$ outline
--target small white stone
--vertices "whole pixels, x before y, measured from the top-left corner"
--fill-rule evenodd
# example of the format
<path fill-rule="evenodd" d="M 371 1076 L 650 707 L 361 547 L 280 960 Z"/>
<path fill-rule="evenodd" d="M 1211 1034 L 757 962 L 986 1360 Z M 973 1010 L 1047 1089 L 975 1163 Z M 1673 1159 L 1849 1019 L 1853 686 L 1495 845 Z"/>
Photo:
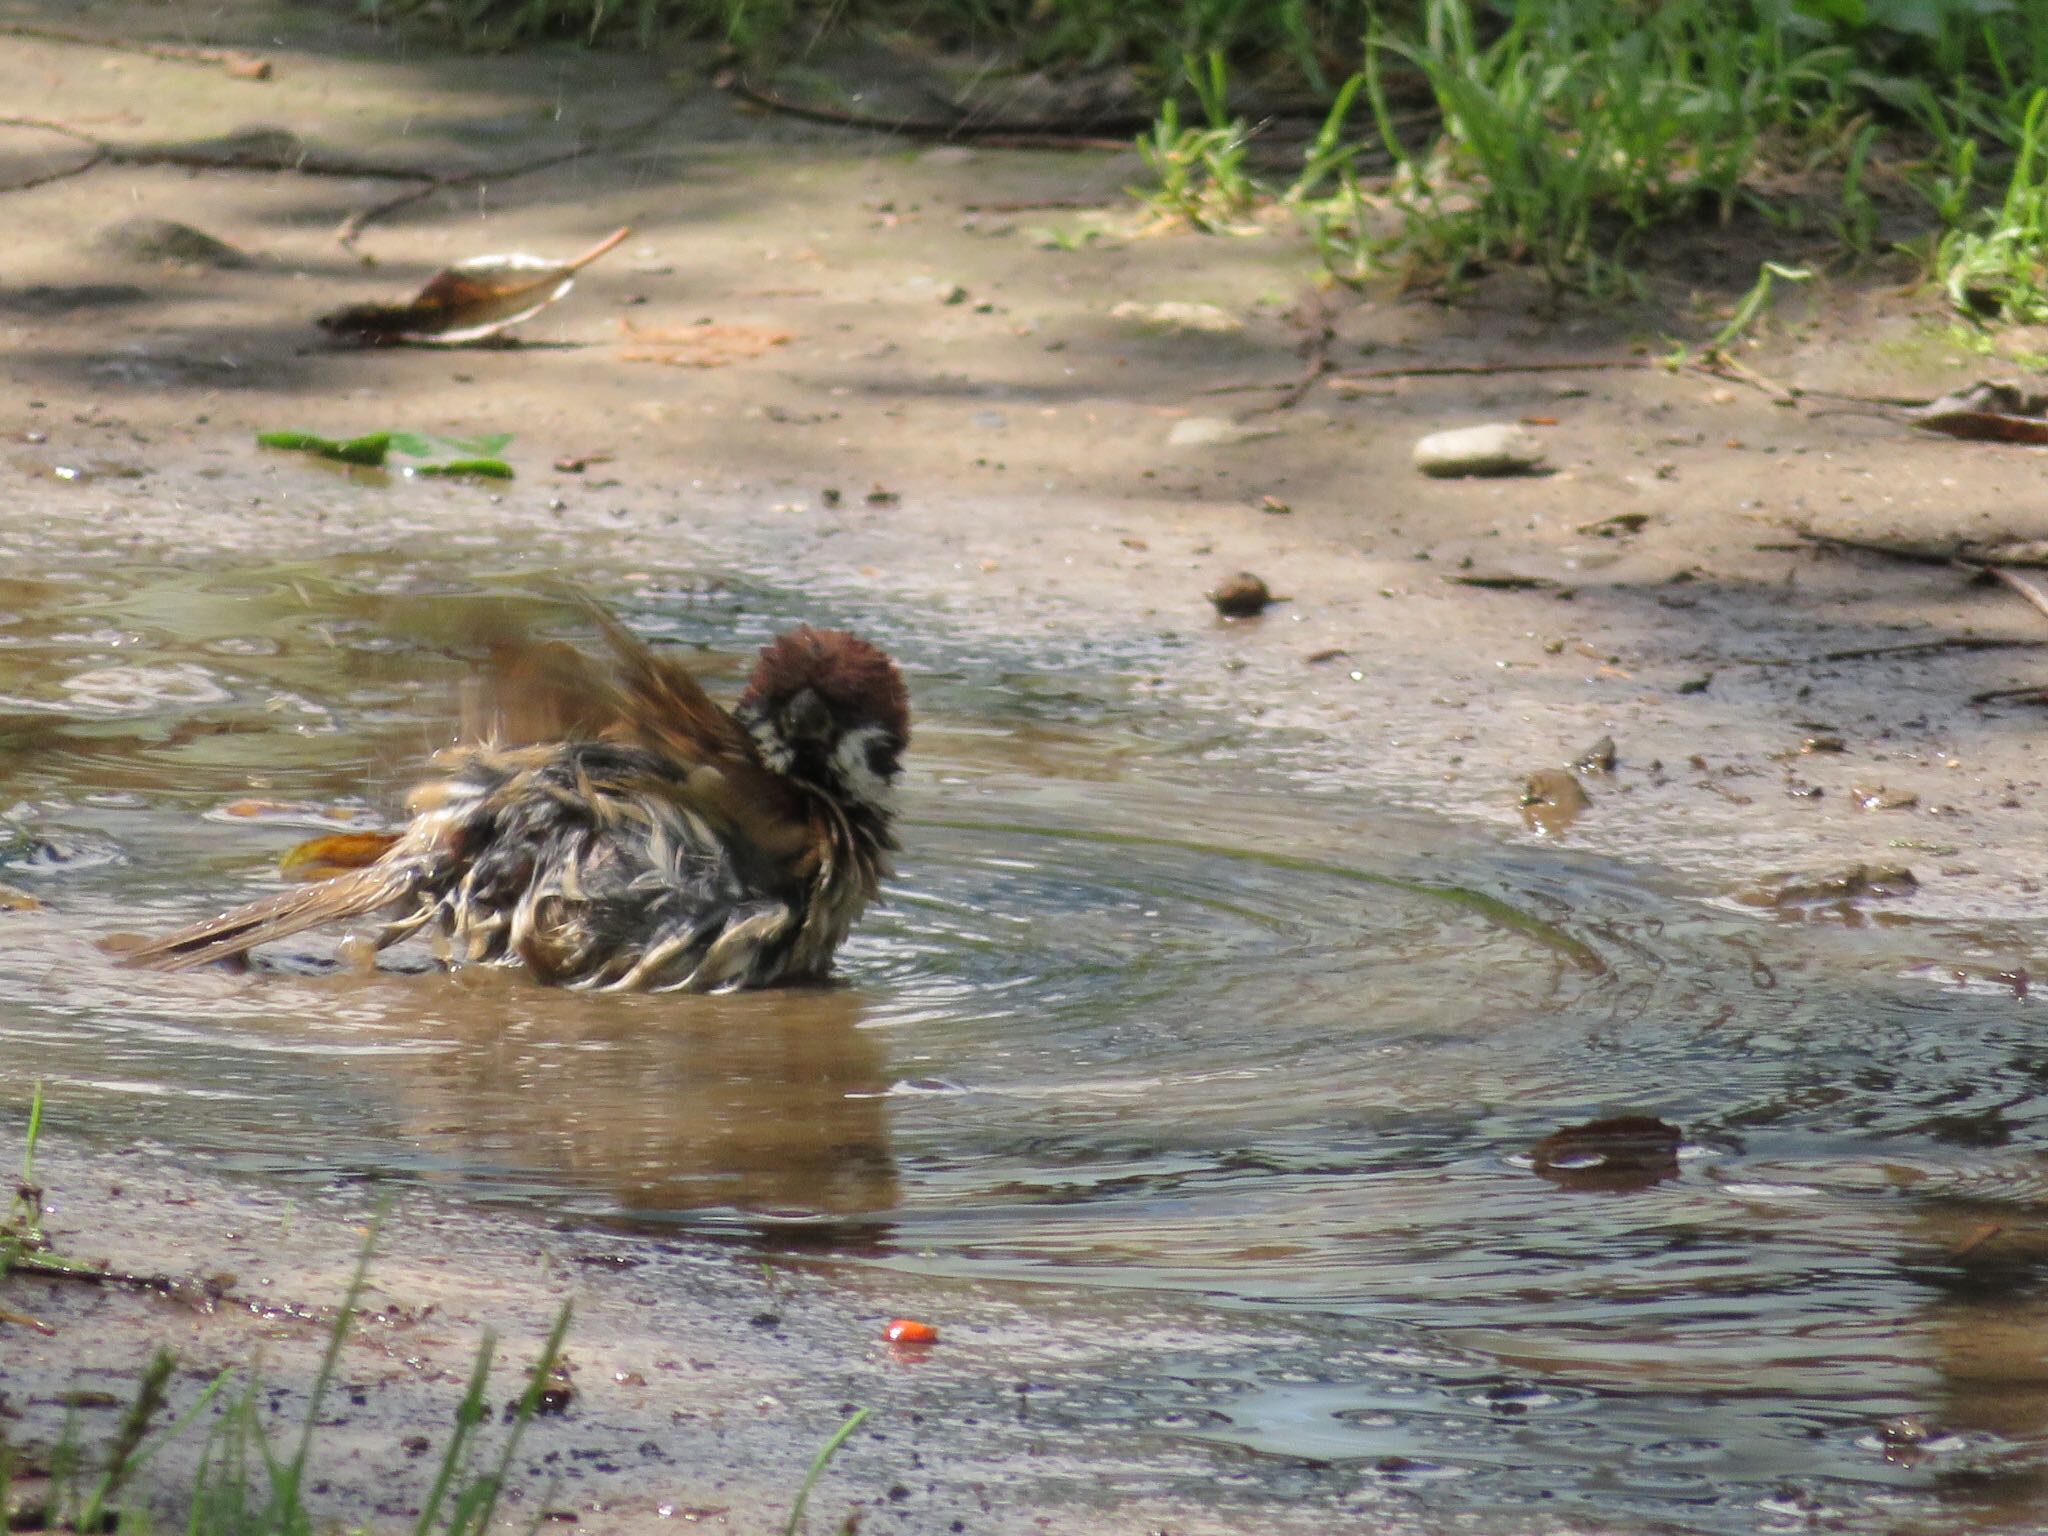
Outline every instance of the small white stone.
<path fill-rule="evenodd" d="M 1435 477 L 1520 475 L 1544 467 L 1545 449 L 1533 433 L 1515 423 L 1492 423 L 1433 433 L 1416 442 L 1412 460 L 1422 473 Z"/>

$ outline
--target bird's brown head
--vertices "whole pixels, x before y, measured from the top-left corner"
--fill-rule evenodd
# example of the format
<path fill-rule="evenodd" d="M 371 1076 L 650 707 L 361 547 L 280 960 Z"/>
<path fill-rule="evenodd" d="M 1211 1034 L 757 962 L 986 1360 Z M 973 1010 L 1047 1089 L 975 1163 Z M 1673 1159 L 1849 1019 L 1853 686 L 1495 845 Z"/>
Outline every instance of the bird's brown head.
<path fill-rule="evenodd" d="M 829 796 L 846 809 L 864 812 L 886 821 L 892 815 L 891 793 L 910 734 L 907 691 L 896 665 L 880 648 L 849 633 L 804 627 L 785 633 L 764 648 L 735 712 L 767 767 Z"/>

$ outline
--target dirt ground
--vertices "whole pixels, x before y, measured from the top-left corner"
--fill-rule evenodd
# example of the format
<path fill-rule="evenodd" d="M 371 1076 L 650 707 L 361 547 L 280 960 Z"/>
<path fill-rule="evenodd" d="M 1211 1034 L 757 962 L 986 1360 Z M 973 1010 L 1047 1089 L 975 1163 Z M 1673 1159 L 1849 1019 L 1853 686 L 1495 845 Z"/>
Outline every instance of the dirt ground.
<path fill-rule="evenodd" d="M 2039 707 L 1971 696 L 2048 680 L 2048 617 L 1953 568 L 1802 545 L 1793 525 L 1851 539 L 2048 538 L 2037 449 L 1951 442 L 1815 395 L 1791 404 L 1741 382 L 1653 369 L 1362 379 L 1392 366 L 1636 357 L 1728 296 L 1659 285 L 1656 308 L 1540 314 L 1515 283 L 1488 284 L 1460 306 L 1315 291 L 1310 251 L 1282 229 L 1231 237 L 1151 230 L 1119 191 L 1140 177 L 1136 155 L 927 146 L 749 113 L 706 81 L 703 60 L 540 50 L 514 58 L 456 58 L 308 7 L 16 4 L 0 22 L 246 48 L 274 65 L 261 81 L 210 64 L 20 35 L 0 43 L 0 189 L 52 175 L 114 146 L 91 170 L 8 192 L 0 329 L 8 523 L 152 557 L 356 548 L 406 529 L 250 443 L 257 430 L 511 432 L 520 479 L 497 491 L 454 485 L 405 503 L 490 535 L 596 548 L 622 572 L 687 565 L 692 548 L 774 550 L 791 577 L 928 609 L 935 624 L 1047 636 L 1139 632 L 1159 639 L 1155 703 L 1222 711 L 1237 741 L 1309 792 L 1360 795 L 1525 836 L 1522 782 L 1612 736 L 1620 763 L 1563 836 L 1573 848 L 1650 863 L 1705 899 L 1782 870 L 1905 862 L 1921 883 L 1898 911 L 2017 920 L 2032 914 L 2048 819 L 2035 752 Z M 814 1381 L 794 1408 L 771 1387 L 781 1332 L 742 1321 L 767 1308 L 732 1270 L 679 1253 L 612 1276 L 596 1246 L 551 1233 L 487 1234 L 423 1206 L 395 1224 L 391 1327 L 350 1368 L 416 1384 L 458 1379 L 475 1333 L 416 1322 L 430 1305 L 536 1338 L 564 1274 L 581 1280 L 598 1346 L 574 1350 L 608 1417 L 576 1504 L 586 1525 L 702 1509 L 779 1510 L 839 1407 Z M 251 1335 L 296 1362 L 313 1334 L 282 1319 L 338 1292 L 359 1204 L 281 1239 L 204 1181 L 177 1194 L 176 1270 L 230 1269 L 284 1306 L 208 1312 L 79 1289 L 22 1304 L 71 1325 L 56 1342 L 0 1335 L 11 1369 L 68 1369 L 94 1308 L 174 1323 L 199 1365 L 244 1358 Z M 2017 368 L 1959 342 L 1926 297 L 1839 277 L 1798 296 L 1746 363 L 1767 378 L 1851 394 L 1926 395 Z M 506 248 L 567 256 L 620 224 L 635 233 L 507 348 L 350 350 L 330 345 L 310 320 L 344 303 L 401 296 L 447 261 Z M 64 1222 L 117 1264 L 154 1254 L 165 1206 L 101 1165 L 51 1165 Z M 1441 427 L 1534 417 L 1555 472 L 1517 479 L 1426 480 L 1409 463 L 1415 439 Z M 1033 1511 L 969 1492 L 1019 1474 L 994 1464 L 880 1502 L 923 1510 L 905 1529 L 1027 1528 Z M 1231 1529 L 1164 1470 L 1113 1519 L 1038 1511 L 1048 1529 Z M 109 249 L 104 231 L 137 216 L 184 220 L 250 256 L 234 268 L 140 258 Z M 659 1422 L 721 1471 L 671 1482 L 595 1462 Z M 832 1295 L 804 1314 L 832 1347 L 867 1361 L 875 1323 L 904 1300 Z M 399 1406 L 364 1411 L 363 1466 L 407 1489 L 386 1431 L 445 1411 L 409 1385 Z M 376 166 L 483 173 L 336 240 L 343 219 L 419 183 L 362 173 Z M 1220 623 L 1203 593 L 1246 568 L 1289 599 L 1257 621 Z M 938 1355 L 889 1379 L 944 1414 L 984 1389 Z M 635 1331 L 647 1327 L 742 1319 L 679 1361 Z M 1002 1301 L 960 1301 L 1018 1380 L 1033 1349 L 1006 1340 Z M 1018 1455 L 1086 1460 L 1085 1443 L 1043 1446 L 1004 1376 Z M 208 164 L 282 141 L 222 138 L 260 127 L 291 133 L 283 170 Z M 1287 404 L 1323 316 L 1332 371 Z M 133 1370 L 143 1338 L 107 1324 L 109 1380 Z M 1199 329 L 1117 309 L 1166 302 L 1205 305 Z M 870 1488 L 888 1448 L 851 1453 L 847 1477 Z M 583 144 L 589 153 L 522 176 L 491 175 Z M 606 455 L 579 473 L 549 468 L 568 455 Z"/>

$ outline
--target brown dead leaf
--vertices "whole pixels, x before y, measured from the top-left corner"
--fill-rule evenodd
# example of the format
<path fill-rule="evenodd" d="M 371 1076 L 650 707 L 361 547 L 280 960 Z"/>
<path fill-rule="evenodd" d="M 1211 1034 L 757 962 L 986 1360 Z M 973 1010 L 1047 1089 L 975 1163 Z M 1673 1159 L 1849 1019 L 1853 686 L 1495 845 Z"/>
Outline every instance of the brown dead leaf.
<path fill-rule="evenodd" d="M 1677 1176 L 1681 1129 L 1654 1117 L 1633 1115 L 1601 1119 L 1563 1128 L 1545 1137 L 1528 1150 L 1534 1171 L 1563 1188 L 1583 1191 L 1618 1192 L 1642 1189 Z"/>
<path fill-rule="evenodd" d="M 622 340 L 618 355 L 622 361 L 651 362 L 671 366 L 713 368 L 754 358 L 791 341 L 794 333 L 769 327 L 734 324 L 710 324 L 686 327 L 641 327 L 622 317 L 618 322 Z"/>
<path fill-rule="evenodd" d="M 311 839 L 289 848 L 279 861 L 280 871 L 295 879 L 320 880 L 350 870 L 362 868 L 374 863 L 399 840 L 397 834 L 368 832 L 334 834 Z"/>
<path fill-rule="evenodd" d="M 521 253 L 476 257 L 450 266 L 434 276 L 413 298 L 403 304 L 368 304 L 349 306 L 318 318 L 317 324 L 338 338 L 368 345 L 420 344 L 447 345 L 484 340 L 537 313 L 570 292 L 576 272 L 623 243 L 631 231 L 623 226 L 582 254 L 563 263 Z"/>

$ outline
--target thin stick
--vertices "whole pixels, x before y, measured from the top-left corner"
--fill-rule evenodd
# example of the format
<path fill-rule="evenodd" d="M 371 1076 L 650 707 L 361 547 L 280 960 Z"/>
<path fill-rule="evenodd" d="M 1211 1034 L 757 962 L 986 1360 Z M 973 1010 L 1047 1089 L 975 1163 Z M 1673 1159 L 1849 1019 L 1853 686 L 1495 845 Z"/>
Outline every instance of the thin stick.
<path fill-rule="evenodd" d="M 94 169 L 108 157 L 104 146 L 96 146 L 82 160 L 71 166 L 30 177 L 21 181 L 0 186 L 0 194 L 23 191 L 87 173 Z"/>
<path fill-rule="evenodd" d="M 1118 205 L 1118 200 L 1109 198 L 1049 198 L 1043 199 L 961 204 L 962 212 L 1009 214 L 1030 212 L 1095 210 Z"/>
<path fill-rule="evenodd" d="M 22 23 L 0 23 L 0 34 L 68 45 L 92 47 L 137 54 L 164 61 L 219 65 L 226 65 L 258 56 L 237 50 L 142 41 L 132 41 L 96 36 L 61 28 Z"/>
<path fill-rule="evenodd" d="M 10 1271 L 17 1274 L 31 1274 L 40 1278 L 68 1280 L 97 1284 L 112 1284 L 168 1293 L 176 1289 L 175 1282 L 163 1275 L 152 1276 L 73 1265 L 44 1257 L 22 1254 L 9 1259 Z"/>
<path fill-rule="evenodd" d="M 1962 636 L 1940 638 L 1917 642 L 1845 649 L 1823 654 L 1818 660 L 1826 662 L 1872 659 L 1939 652 L 1945 650 L 1978 651 L 2037 649 L 2048 647 L 2048 640 Z"/>
<path fill-rule="evenodd" d="M 911 118 L 889 119 L 800 103 L 756 87 L 737 70 L 726 70 L 714 77 L 714 86 L 765 111 L 818 124 L 941 142 L 969 142 L 999 148 L 1121 151 L 1131 148 L 1131 138 L 1080 135 L 1035 124 L 996 122 L 978 126 L 963 122 L 941 123 Z"/>
<path fill-rule="evenodd" d="M 1984 704 L 2009 701 L 2048 702 L 2048 685 L 2031 685 L 1984 690 L 1971 695 L 1969 701 L 1973 704 Z"/>
<path fill-rule="evenodd" d="M 1958 563 L 1955 555 L 1929 547 L 1898 545 L 1840 535 L 1825 534 L 1795 524 L 1792 531 L 1809 544 L 1815 547 L 1878 555 L 1910 563 L 1950 567 Z"/>
<path fill-rule="evenodd" d="M 235 136 L 194 144 L 122 144 L 102 139 L 57 120 L 0 115 L 0 126 L 27 128 L 63 135 L 93 148 L 96 158 L 64 174 L 76 174 L 102 162 L 138 166 L 166 165 L 193 169 L 268 172 L 288 171 L 308 175 L 434 182 L 439 174 L 427 168 L 312 154 L 304 143 L 291 134 Z M 17 190 L 56 178 L 46 176 L 0 190 Z"/>
<path fill-rule="evenodd" d="M 28 1314 L 5 1307 L 0 1307 L 0 1324 L 11 1324 L 24 1327 L 46 1336 L 54 1336 L 57 1331 L 54 1327 Z"/>
<path fill-rule="evenodd" d="M 526 175 L 574 160 L 590 152 L 590 146 L 579 145 L 572 149 L 547 156 L 518 166 L 472 171 L 433 179 L 351 214 L 336 230 L 335 237 L 343 247 L 351 249 L 368 225 L 404 208 L 423 201 L 442 191 L 486 181 L 505 180 Z"/>
<path fill-rule="evenodd" d="M 1990 574 L 2009 589 L 2015 592 L 2042 613 L 2048 616 L 2048 583 L 2044 583 L 2041 578 L 2003 567 L 1988 567 Z"/>
<path fill-rule="evenodd" d="M 1785 402 L 1792 403 L 1798 400 L 1802 392 L 1796 388 L 1781 384 L 1749 368 L 1725 352 L 1715 349 L 1696 359 L 1689 359 L 1682 365 L 1694 370 L 1748 385 Z"/>
<path fill-rule="evenodd" d="M 1283 388 L 1275 399 L 1244 413 L 1247 417 L 1283 412 L 1298 406 L 1333 368 L 1329 353 L 1335 338 L 1334 318 L 1328 298 L 1312 290 L 1293 316 L 1305 334 L 1296 351 L 1303 361 L 1302 371 L 1293 383 Z"/>
<path fill-rule="evenodd" d="M 1338 388 L 1350 382 L 1422 377 L 1489 376 L 1525 373 L 1580 372 L 1628 370 L 1662 367 L 1663 363 L 1651 358 L 1628 358 L 1624 359 L 1559 360 L 1392 366 L 1345 372 L 1331 381 Z"/>

